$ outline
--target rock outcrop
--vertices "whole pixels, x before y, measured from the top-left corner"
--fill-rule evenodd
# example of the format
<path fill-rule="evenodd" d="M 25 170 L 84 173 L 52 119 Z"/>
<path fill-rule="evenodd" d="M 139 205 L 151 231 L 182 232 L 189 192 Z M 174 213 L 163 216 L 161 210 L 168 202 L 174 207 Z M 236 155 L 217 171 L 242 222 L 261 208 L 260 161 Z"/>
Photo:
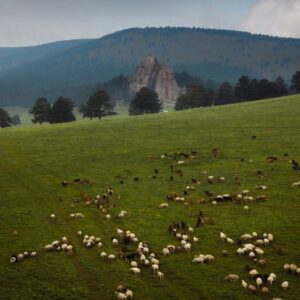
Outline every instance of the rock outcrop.
<path fill-rule="evenodd" d="M 139 91 L 142 87 L 146 87 L 153 90 L 157 92 L 159 98 L 162 103 L 173 103 L 178 97 L 180 93 L 180 90 L 177 84 L 174 71 L 169 67 L 165 65 L 161 65 L 155 57 L 151 56 L 147 56 L 138 66 L 135 72 L 131 75 L 129 79 L 129 83 L 130 89 L 134 92 Z"/>

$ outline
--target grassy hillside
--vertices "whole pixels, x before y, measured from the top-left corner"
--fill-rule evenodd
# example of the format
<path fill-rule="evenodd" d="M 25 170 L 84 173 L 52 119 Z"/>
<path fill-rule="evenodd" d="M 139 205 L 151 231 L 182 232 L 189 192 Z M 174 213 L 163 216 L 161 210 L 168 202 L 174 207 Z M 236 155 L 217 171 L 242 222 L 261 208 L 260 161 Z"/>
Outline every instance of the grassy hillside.
<path fill-rule="evenodd" d="M 300 39 L 279 38 L 234 31 L 201 29 L 201 28 L 132 28 L 105 36 L 99 39 L 91 40 L 54 52 L 48 53 L 42 57 L 36 56 L 31 62 L 13 65 L 1 72 L 1 48 L 0 52 L 0 105 L 4 106 L 19 105 L 24 106 L 33 102 L 35 98 L 43 96 L 54 98 L 75 88 L 82 94 L 91 85 L 101 82 L 107 81 L 120 74 L 129 75 L 146 55 L 152 54 L 158 58 L 161 63 L 165 63 L 173 67 L 178 72 L 184 70 L 203 79 L 210 79 L 218 81 L 235 81 L 242 75 L 260 78 L 266 77 L 274 79 L 279 75 L 289 80 L 294 72 L 300 69 L 299 53 L 300 45 Z M 43 54 L 43 49 L 39 48 L 37 52 Z M 15 60 L 19 59 L 14 56 Z"/>
<path fill-rule="evenodd" d="M 300 264 L 299 251 L 300 245 L 299 202 L 300 188 L 291 188 L 292 183 L 300 179 L 300 173 L 292 170 L 289 159 L 300 161 L 300 96 L 189 111 L 137 117 L 122 116 L 91 122 L 86 121 L 60 125 L 23 127 L 0 130 L 0 201 L 1 209 L 0 226 L 1 230 L 0 249 L 0 293 L 4 299 L 113 299 L 116 286 L 123 282 L 133 290 L 135 299 L 259 299 L 277 297 L 285 299 L 299 299 L 300 290 L 299 277 L 282 273 L 281 266 L 285 262 Z M 112 247 L 111 237 L 116 235 L 116 228 L 127 229 L 135 233 L 140 240 L 149 242 L 150 250 L 158 253 L 165 279 L 160 282 L 150 269 L 143 268 L 139 278 L 129 273 L 129 264 L 119 259 L 113 262 L 102 261 L 99 257 L 101 251 L 118 254 L 122 246 Z M 266 268 L 262 269 L 245 257 L 238 257 L 235 252 L 238 245 L 230 246 L 219 239 L 220 230 L 235 239 L 246 232 L 273 233 L 275 238 L 273 243 L 265 249 Z M 191 253 L 182 252 L 166 257 L 160 255 L 162 248 L 169 244 L 180 244 L 167 233 L 169 224 L 183 220 L 194 228 L 199 208 L 203 211 L 204 216 L 212 218 L 216 225 L 204 225 L 193 232 L 199 239 L 199 243 L 192 246 Z M 235 273 L 248 282 L 254 284 L 243 267 L 247 264 L 263 273 L 275 272 L 279 278 L 266 298 L 260 293 L 253 295 L 239 284 L 233 284 L 223 280 L 228 273 Z M 267 195 L 267 202 L 251 202 L 248 214 L 243 209 L 244 204 L 220 203 L 215 207 L 210 203 L 197 204 L 197 199 L 205 197 L 204 190 L 209 190 L 216 195 L 220 193 L 237 193 L 248 188 L 253 196 L 263 193 Z M 87 206 L 80 200 L 79 193 L 83 192 L 94 197 L 109 187 L 113 187 L 116 194 L 110 201 L 117 206 L 109 209 L 112 218 L 107 222 L 94 205 Z M 162 153 L 186 152 L 197 149 L 198 153 L 196 160 L 186 160 L 186 164 L 180 166 L 184 176 L 175 176 L 174 182 L 169 181 L 172 158 L 160 159 Z M 182 194 L 185 186 L 191 183 L 193 177 L 202 182 L 187 196 L 194 201 L 190 206 L 170 202 L 168 209 L 160 210 L 156 207 L 165 200 L 167 194 L 173 191 Z M 65 252 L 50 253 L 44 251 L 44 246 L 66 235 L 75 248 L 75 255 L 69 258 Z M 89 235 L 101 236 L 103 249 L 85 249 L 77 235 L 78 229 Z M 38 256 L 13 265 L 9 263 L 10 255 L 28 250 L 38 250 Z M 215 262 L 207 265 L 192 265 L 192 258 L 198 253 L 215 255 Z M 71 184 L 64 189 L 60 184 L 62 180 L 71 180 L 78 177 L 95 180 L 93 185 Z M 208 175 L 225 176 L 226 182 L 209 185 L 206 181 Z M 71 220 L 68 215 L 73 212 L 82 212 L 86 217 L 81 220 Z M 289 280 L 290 288 L 284 293 L 280 287 L 280 282 Z M 124 208 L 129 214 L 122 222 L 116 216 Z M 264 193 L 254 189 L 257 184 L 264 184 L 269 187 Z M 266 159 L 270 155 L 278 155 L 278 161 L 270 164 Z M 55 213 L 58 218 L 54 223 L 49 220 L 50 213 Z M 211 155 L 212 148 L 218 148 L 219 152 L 216 158 Z M 261 179 L 257 174 L 257 169 L 268 174 Z M 160 171 L 156 178 L 152 179 L 154 167 Z M 222 249 L 228 249 L 228 257 L 222 257 Z M 12 235 L 13 229 L 20 234 L 16 237 Z M 236 184 L 235 177 L 239 178 L 241 185 Z M 133 177 L 141 178 L 135 183 Z M 119 184 L 122 177 L 124 184 Z M 131 251 L 136 247 L 130 246 Z"/>

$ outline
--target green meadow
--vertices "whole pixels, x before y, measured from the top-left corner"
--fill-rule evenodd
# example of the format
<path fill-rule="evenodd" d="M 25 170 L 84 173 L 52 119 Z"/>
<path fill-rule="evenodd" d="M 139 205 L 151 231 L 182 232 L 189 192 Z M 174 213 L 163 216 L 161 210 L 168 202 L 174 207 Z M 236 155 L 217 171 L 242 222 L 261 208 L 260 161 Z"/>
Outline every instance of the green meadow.
<path fill-rule="evenodd" d="M 131 117 L 124 115 L 90 121 L 84 120 L 66 124 L 23 126 L 0 130 L 0 299 L 115 299 L 115 289 L 118 284 L 126 284 L 134 292 L 134 299 L 152 300 L 165 299 L 202 299 L 221 300 L 270 299 L 277 297 L 284 299 L 300 299 L 300 277 L 282 272 L 283 263 L 294 263 L 300 266 L 300 187 L 291 188 L 292 183 L 300 180 L 300 172 L 292 169 L 290 160 L 300 161 L 300 95 L 283 98 L 192 110 Z M 164 279 L 160 281 L 150 268 L 141 267 L 141 275 L 137 277 L 129 272 L 130 264 L 120 259 L 111 262 L 100 260 L 101 251 L 118 255 L 123 245 L 112 246 L 111 236 L 117 236 L 116 228 L 133 231 L 140 241 L 148 241 L 151 251 L 158 254 Z M 231 246 L 219 238 L 220 230 L 235 240 L 242 234 L 256 231 L 260 236 L 265 232 L 274 234 L 274 242 L 264 248 L 267 265 L 263 268 L 252 262 L 247 256 L 241 258 L 236 254 L 237 244 Z M 263 274 L 273 272 L 279 277 L 266 296 L 259 292 L 254 295 L 237 283 L 225 282 L 224 277 L 230 273 L 238 274 L 240 278 L 254 285 L 254 281 L 244 269 L 246 263 Z M 160 251 L 168 244 L 179 245 L 179 241 L 168 234 L 168 225 L 182 220 L 194 228 L 194 235 L 200 239 L 187 254 L 184 250 L 164 258 Z M 199 204 L 199 199 L 206 198 L 204 191 L 208 190 L 214 194 L 238 193 L 247 188 L 253 196 L 264 194 L 268 197 L 265 202 L 251 202 L 249 213 L 245 212 L 242 204 L 226 202 L 213 205 L 209 202 Z M 110 186 L 115 191 L 110 201 L 111 220 L 107 221 L 94 204 L 86 205 L 80 198 L 80 192 L 94 197 L 106 191 Z M 69 258 L 65 252 L 45 252 L 44 246 L 64 236 L 68 237 L 75 250 L 75 255 Z M 189 206 L 170 201 L 168 209 L 158 209 L 159 204 L 167 201 L 166 196 L 173 191 L 181 195 L 186 185 L 195 185 L 195 190 L 188 193 Z M 183 177 L 171 173 L 170 168 L 174 151 L 188 153 L 194 149 L 198 152 L 195 159 L 177 158 L 186 162 L 178 166 L 183 172 Z M 77 235 L 77 230 L 82 230 L 84 234 L 100 236 L 103 244 L 102 248 L 86 249 Z M 38 251 L 38 256 L 10 265 L 10 256 L 25 251 Z M 213 255 L 216 259 L 212 264 L 192 265 L 193 256 L 200 253 Z M 214 225 L 205 225 L 195 228 L 198 210 L 214 221 Z M 226 177 L 226 182 L 209 184 L 206 179 L 209 175 Z M 73 183 L 74 178 L 89 179 L 95 182 L 90 185 Z M 76 212 L 84 213 L 85 219 L 70 219 L 69 214 Z M 284 292 L 280 285 L 286 279 L 291 287 Z M 254 188 L 260 183 L 268 187 L 267 191 L 259 191 Z M 121 210 L 129 212 L 123 221 L 119 219 L 118 215 Z M 266 158 L 271 155 L 279 158 L 270 164 Z M 60 184 L 63 180 L 71 182 L 66 188 Z M 128 253 L 133 252 L 136 246 L 130 244 Z M 266 175 L 262 179 L 257 173 L 258 169 Z M 49 217 L 54 212 L 57 220 L 51 221 Z M 202 184 L 193 184 L 191 178 L 195 178 Z M 211 153 L 216 147 L 218 151 L 216 158 Z M 223 257 L 222 250 L 228 250 L 228 257 Z M 160 158 L 163 153 L 170 154 L 164 159 Z M 160 171 L 154 179 L 154 169 Z M 18 236 L 13 236 L 13 230 L 18 230 Z M 168 179 L 173 175 L 174 181 Z"/>

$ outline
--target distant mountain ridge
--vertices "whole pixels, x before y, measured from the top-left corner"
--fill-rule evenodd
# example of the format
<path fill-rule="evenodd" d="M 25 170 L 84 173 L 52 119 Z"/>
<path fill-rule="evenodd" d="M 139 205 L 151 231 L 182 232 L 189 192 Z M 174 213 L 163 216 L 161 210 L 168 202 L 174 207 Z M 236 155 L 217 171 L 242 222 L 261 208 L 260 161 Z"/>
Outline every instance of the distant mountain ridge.
<path fill-rule="evenodd" d="M 149 54 L 171 67 L 177 72 L 186 71 L 192 75 L 207 79 L 219 81 L 235 81 L 242 75 L 248 75 L 252 77 L 273 79 L 278 76 L 289 79 L 296 70 L 300 70 L 300 39 L 282 38 L 259 35 L 253 35 L 249 33 L 234 31 L 193 28 L 173 28 L 135 28 L 124 30 L 93 40 L 82 40 L 53 43 L 46 45 L 22 48 L 0 48 L 0 105 L 30 105 L 37 97 L 44 96 L 55 97 L 65 90 L 70 90 L 79 86 L 91 86 L 107 81 L 120 74 L 127 76 L 133 72 L 140 61 Z"/>

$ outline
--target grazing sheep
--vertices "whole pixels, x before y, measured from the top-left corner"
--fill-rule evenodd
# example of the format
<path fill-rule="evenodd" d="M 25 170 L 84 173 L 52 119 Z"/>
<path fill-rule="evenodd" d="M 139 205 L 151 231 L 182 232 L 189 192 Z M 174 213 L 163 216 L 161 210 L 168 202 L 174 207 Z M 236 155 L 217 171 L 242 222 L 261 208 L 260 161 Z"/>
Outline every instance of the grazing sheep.
<path fill-rule="evenodd" d="M 292 188 L 297 187 L 299 187 L 300 185 L 300 181 L 296 182 L 294 182 L 291 186 Z"/>
<path fill-rule="evenodd" d="M 271 286 L 272 286 L 273 282 L 275 281 L 274 277 L 270 275 L 267 279 L 268 285 Z"/>
<path fill-rule="evenodd" d="M 224 241 L 226 239 L 227 239 L 226 233 L 225 235 L 223 232 L 220 232 L 220 238 Z"/>
<path fill-rule="evenodd" d="M 245 213 L 246 212 L 250 211 L 249 210 L 249 206 L 244 206 Z"/>
<path fill-rule="evenodd" d="M 63 236 L 65 237 L 62 237 L 62 242 L 64 243 L 68 243 L 68 241 L 67 237 Z"/>
<path fill-rule="evenodd" d="M 287 263 L 283 265 L 283 268 L 285 272 L 289 272 L 290 270 L 290 265 Z"/>
<path fill-rule="evenodd" d="M 226 250 L 222 250 L 222 253 L 223 257 L 227 257 L 228 255 L 228 251 Z"/>
<path fill-rule="evenodd" d="M 265 294 L 268 294 L 269 293 L 269 289 L 266 287 L 262 287 L 261 292 Z"/>
<path fill-rule="evenodd" d="M 225 280 L 233 282 L 237 282 L 239 280 L 239 276 L 235 274 L 231 274 L 227 275 L 224 279 Z"/>
<path fill-rule="evenodd" d="M 245 255 L 243 254 L 245 253 L 244 249 L 240 248 L 238 248 L 237 251 L 236 251 L 239 256 Z"/>
<path fill-rule="evenodd" d="M 255 269 L 253 269 L 249 271 L 249 275 L 252 277 L 254 277 L 258 275 L 259 274 L 257 270 Z"/>
<path fill-rule="evenodd" d="M 243 280 L 242 280 L 241 284 L 243 288 L 247 288 L 248 286 L 247 282 Z"/>
<path fill-rule="evenodd" d="M 227 237 L 226 242 L 227 240 L 227 244 L 228 242 L 231 246 L 232 245 L 235 243 L 233 239 L 232 241 L 232 239 Z"/>
<path fill-rule="evenodd" d="M 257 247 L 253 250 L 255 251 L 257 255 L 262 256 L 264 255 L 264 251 L 260 248 Z"/>
<path fill-rule="evenodd" d="M 168 203 L 162 203 L 157 207 L 160 209 L 164 209 L 168 207 L 169 206 Z"/>
<path fill-rule="evenodd" d="M 162 272 L 158 271 L 157 274 L 158 277 L 161 281 L 164 277 L 164 274 Z"/>
<path fill-rule="evenodd" d="M 159 265 L 157 264 L 153 264 L 151 267 L 154 273 L 158 272 L 159 268 Z"/>
<path fill-rule="evenodd" d="M 130 268 L 130 270 L 134 275 L 139 276 L 139 275 L 141 272 L 141 270 L 137 267 L 132 267 L 134 268 Z"/>
<path fill-rule="evenodd" d="M 185 243 L 187 244 L 183 245 L 183 249 L 184 248 L 186 252 L 190 252 L 191 246 L 191 244 L 189 243 Z"/>
<path fill-rule="evenodd" d="M 56 215 L 54 214 L 50 214 L 50 219 L 54 221 L 56 219 Z"/>
<path fill-rule="evenodd" d="M 111 218 L 110 214 L 106 214 L 105 219 L 106 217 L 106 219 L 108 222 Z"/>
<path fill-rule="evenodd" d="M 30 253 L 30 256 L 33 257 L 37 256 L 37 252 L 35 251 L 34 251 Z"/>
<path fill-rule="evenodd" d="M 116 229 L 118 235 L 121 237 L 123 236 L 123 230 L 119 229 Z"/>
<path fill-rule="evenodd" d="M 81 213 L 75 213 L 75 217 L 76 219 L 80 219 L 84 218 L 84 215 Z"/>
<path fill-rule="evenodd" d="M 266 262 L 264 259 L 260 259 L 259 261 L 258 259 L 258 263 L 257 261 L 258 265 L 260 265 L 261 267 L 265 267 L 267 263 Z"/>
<path fill-rule="evenodd" d="M 118 240 L 116 238 L 112 238 L 112 242 L 114 246 L 118 246 Z"/>
<path fill-rule="evenodd" d="M 244 240 L 251 240 L 252 239 L 252 235 L 250 234 L 243 234 L 240 238 Z"/>
<path fill-rule="evenodd" d="M 137 262 L 133 261 L 132 260 L 130 264 L 132 268 L 133 267 L 138 267 L 138 266 Z"/>
<path fill-rule="evenodd" d="M 116 258 L 116 256 L 112 254 L 111 254 L 107 256 L 108 260 L 115 260 Z"/>
<path fill-rule="evenodd" d="M 45 248 L 46 251 L 51 251 L 55 250 L 55 247 L 53 245 L 49 244 L 50 245 L 46 245 Z"/>
<path fill-rule="evenodd" d="M 16 263 L 17 261 L 17 257 L 14 255 L 10 257 L 10 263 Z"/>
<path fill-rule="evenodd" d="M 193 237 L 193 242 L 196 243 L 200 240 L 196 237 Z"/>
<path fill-rule="evenodd" d="M 290 264 L 290 270 L 293 275 L 295 273 L 297 269 L 297 265 L 293 264 Z"/>
<path fill-rule="evenodd" d="M 118 300 L 126 300 L 127 299 L 127 295 L 123 293 L 117 292 L 115 292 L 116 295 Z"/>
<path fill-rule="evenodd" d="M 252 293 L 256 293 L 257 290 L 256 287 L 250 284 L 249 286 L 248 284 L 248 291 L 249 289 Z"/>
<path fill-rule="evenodd" d="M 200 257 L 195 257 L 192 261 L 193 264 L 197 264 L 200 263 L 204 264 L 205 260 L 205 257 L 203 256 L 198 256 Z"/>
<path fill-rule="evenodd" d="M 130 289 L 126 289 L 126 290 L 125 294 L 127 298 L 125 299 L 133 299 L 133 293 Z"/>
<path fill-rule="evenodd" d="M 105 252 L 101 252 L 100 256 L 102 260 L 103 260 L 107 258 L 107 253 Z"/>
<path fill-rule="evenodd" d="M 170 250 L 167 248 L 163 248 L 162 253 L 165 257 L 166 256 L 170 255 Z"/>
<path fill-rule="evenodd" d="M 282 282 L 281 287 L 284 289 L 282 290 L 286 290 L 289 286 L 289 282 L 287 281 L 283 281 L 285 282 Z"/>
<path fill-rule="evenodd" d="M 257 277 L 256 280 L 256 284 L 258 288 L 262 285 L 263 282 L 261 278 L 259 277 Z"/>

